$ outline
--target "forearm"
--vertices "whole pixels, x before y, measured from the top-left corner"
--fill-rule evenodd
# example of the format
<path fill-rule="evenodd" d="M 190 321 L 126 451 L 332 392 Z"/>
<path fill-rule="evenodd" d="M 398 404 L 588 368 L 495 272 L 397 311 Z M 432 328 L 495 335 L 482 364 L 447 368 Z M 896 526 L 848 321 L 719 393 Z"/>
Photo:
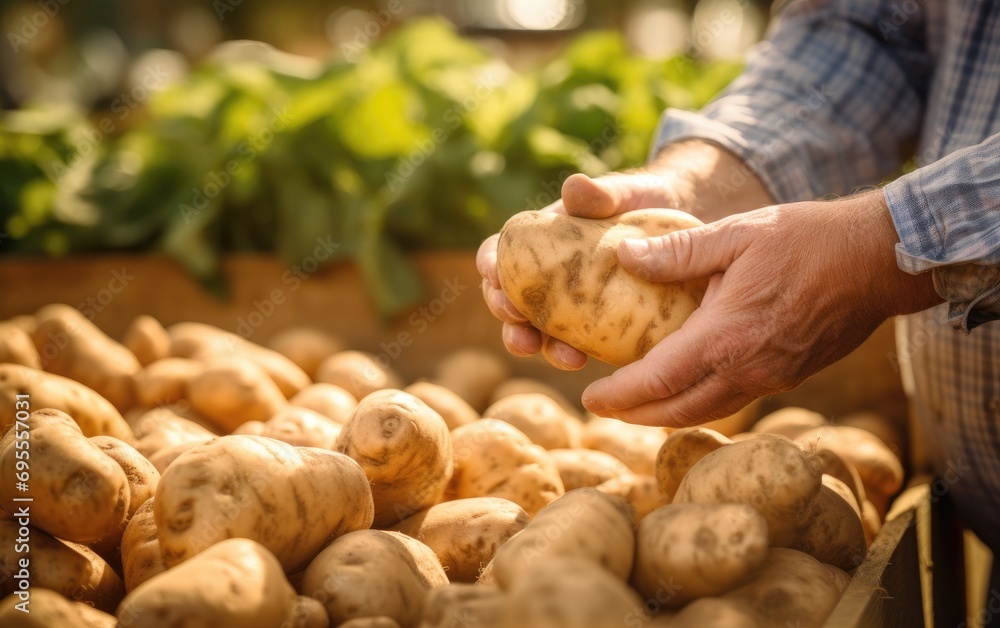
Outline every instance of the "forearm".
<path fill-rule="evenodd" d="M 711 222 L 732 214 L 743 212 L 773 204 L 774 200 L 768 192 L 760 178 L 736 155 L 723 147 L 709 141 L 693 139 L 667 144 L 644 169 L 663 178 L 666 185 L 671 186 L 682 201 L 682 209 L 696 216 L 704 222 Z"/>

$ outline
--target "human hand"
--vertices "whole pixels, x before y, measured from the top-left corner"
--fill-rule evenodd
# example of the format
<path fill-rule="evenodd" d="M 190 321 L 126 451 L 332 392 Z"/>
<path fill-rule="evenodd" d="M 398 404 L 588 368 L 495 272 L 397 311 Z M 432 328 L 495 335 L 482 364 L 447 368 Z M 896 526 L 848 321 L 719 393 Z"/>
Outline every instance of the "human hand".
<path fill-rule="evenodd" d="M 929 273 L 913 276 L 897 269 L 894 247 L 898 239 L 881 191 L 832 202 L 809 202 L 769 207 L 666 236 L 622 242 L 617 253 L 624 268 L 650 281 L 679 281 L 712 276 L 702 304 L 677 332 L 660 342 L 645 357 L 590 385 L 582 395 L 585 407 L 597 414 L 640 424 L 684 427 L 731 415 L 756 398 L 792 388 L 857 347 L 888 317 L 922 310 L 940 302 Z"/>

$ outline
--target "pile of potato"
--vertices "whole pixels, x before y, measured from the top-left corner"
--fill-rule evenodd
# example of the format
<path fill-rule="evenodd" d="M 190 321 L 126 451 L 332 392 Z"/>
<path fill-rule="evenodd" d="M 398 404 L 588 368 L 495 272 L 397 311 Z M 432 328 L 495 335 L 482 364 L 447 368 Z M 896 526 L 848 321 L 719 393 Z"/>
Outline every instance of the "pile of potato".
<path fill-rule="evenodd" d="M 407 385 L 389 365 L 312 328 L 287 329 L 262 346 L 211 326 L 186 322 L 166 328 L 150 317 L 138 317 L 119 344 L 70 306 L 54 305 L 0 324 L 0 562 L 0 625 L 85 627 L 451 627 L 822 626 L 861 562 L 903 480 L 898 435 L 880 418 L 862 414 L 831 426 L 820 415 L 801 409 L 783 409 L 731 438 L 705 427 L 676 430 L 636 426 L 582 414 L 555 390 L 538 381 L 510 377 L 503 360 L 474 348 L 447 356 L 433 377 Z M 30 398 L 28 448 L 14 429 L 17 394 Z M 16 609 L 25 596 L 16 572 L 30 558 L 30 615 Z M 12 478 L 29 451 L 30 492 L 19 493 Z M 17 516 L 23 495 L 31 495 L 29 528 Z M 17 543 L 27 535 L 31 553 Z"/>

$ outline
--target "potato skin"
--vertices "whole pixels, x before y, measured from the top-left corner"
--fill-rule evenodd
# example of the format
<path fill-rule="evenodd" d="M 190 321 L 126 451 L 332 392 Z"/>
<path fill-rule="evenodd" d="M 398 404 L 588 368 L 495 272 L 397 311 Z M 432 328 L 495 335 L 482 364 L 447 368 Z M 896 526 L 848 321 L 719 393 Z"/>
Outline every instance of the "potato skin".
<path fill-rule="evenodd" d="M 515 306 L 536 328 L 600 360 L 621 367 L 641 358 L 656 344 L 679 327 L 699 305 L 707 287 L 707 279 L 677 283 L 653 283 L 631 274 L 620 265 L 617 255 L 618 244 L 625 238 L 645 238 L 703 225 L 697 218 L 676 210 L 649 209 L 628 212 L 609 219 L 586 219 L 548 212 L 522 212 L 509 219 L 500 232 L 497 253 L 497 270 L 502 290 Z"/>
<path fill-rule="evenodd" d="M 541 510 L 522 532 L 513 537 L 497 551 L 493 563 L 493 575 L 500 587 L 508 590 L 529 572 L 532 566 L 546 563 L 558 557 L 571 557 L 583 559 L 606 569 L 623 580 L 627 580 L 632 570 L 635 545 L 632 516 L 628 505 L 622 500 L 591 488 L 582 488 L 567 493 Z"/>
<path fill-rule="evenodd" d="M 572 402 L 556 388 L 545 382 L 535 379 L 523 377 L 511 377 L 500 383 L 494 390 L 490 399 L 490 403 L 494 403 L 503 398 L 515 394 L 523 394 L 532 393 L 545 395 L 554 401 L 568 414 L 576 418 L 580 418 L 580 407 Z"/>
<path fill-rule="evenodd" d="M 531 516 L 565 492 L 558 470 L 543 448 L 533 444 L 524 434 L 509 424 L 493 419 L 483 419 L 454 430 L 451 435 L 454 453 L 455 469 L 447 490 L 447 499 L 475 497 L 500 497 L 518 504 Z"/>
<path fill-rule="evenodd" d="M 634 519 L 637 523 L 643 520 L 652 511 L 669 503 L 665 496 L 659 490 L 656 477 L 639 475 L 630 472 L 613 478 L 595 487 L 599 491 L 623 499 L 632 507 Z"/>
<path fill-rule="evenodd" d="M 493 559 L 495 552 L 514 535 L 523 530 L 530 520 L 523 509 L 509 500 L 488 497 L 463 499 L 441 503 L 410 516 L 390 528 L 419 540 L 433 550 L 443 566 L 450 581 L 472 583 L 476 582 L 481 570 Z"/>
<path fill-rule="evenodd" d="M 761 434 L 750 440 L 734 443 L 706 455 L 693 466 L 684 477 L 674 499 L 674 503 L 740 503 L 753 507 L 761 513 L 767 522 L 771 545 L 785 547 L 795 542 L 798 534 L 797 530 L 810 515 L 809 510 L 822 485 L 820 465 L 787 438 L 768 434 Z"/>
<path fill-rule="evenodd" d="M 811 504 L 808 512 L 792 540 L 786 547 L 804 552 L 822 562 L 850 572 L 863 561 L 867 552 L 867 545 L 860 514 L 832 487 L 824 483 Z"/>
<path fill-rule="evenodd" d="M 0 432 L 6 432 L 15 422 L 16 394 L 29 394 L 32 408 L 50 408 L 63 411 L 73 417 L 85 436 L 107 435 L 131 443 L 134 439 L 130 428 L 116 408 L 108 401 L 86 386 L 68 378 L 15 364 L 0 364 Z"/>
<path fill-rule="evenodd" d="M 813 428 L 827 425 L 826 418 L 819 413 L 799 407 L 790 406 L 775 411 L 763 417 L 752 426 L 750 431 L 754 433 L 766 433 L 779 435 L 794 439 L 800 434 Z"/>
<path fill-rule="evenodd" d="M 215 438 L 215 434 L 200 425 L 181 416 L 166 407 L 153 409 L 140 416 L 133 424 L 136 450 L 148 459 L 161 450 L 184 443 L 202 443 Z"/>
<path fill-rule="evenodd" d="M 204 365 L 196 360 L 168 357 L 149 364 L 133 376 L 135 394 L 138 405 L 146 407 L 154 407 L 177 402 L 185 397 L 186 389 L 190 382 L 200 375 L 204 369 Z"/>
<path fill-rule="evenodd" d="M 268 348 L 284 356 L 294 363 L 308 375 L 314 378 L 321 362 L 327 357 L 343 349 L 343 342 L 330 334 L 316 328 L 304 326 L 295 326 L 284 329 L 271 337 L 267 344 Z"/>
<path fill-rule="evenodd" d="M 29 418 L 31 466 L 32 523 L 53 535 L 65 540 L 84 543 L 101 540 L 114 535 L 119 539 L 129 514 L 130 488 L 126 474 L 117 462 L 84 436 L 72 418 L 58 410 L 42 409 L 31 413 Z M 0 476 L 15 478 L 17 443 L 14 430 L 9 430 L 0 442 Z M 3 508 L 12 513 L 16 511 L 14 482 L 0 484 L 0 498 Z"/>
<path fill-rule="evenodd" d="M 636 561 L 632 576 L 633 585 L 646 598 L 661 600 L 658 592 L 664 581 L 676 588 L 663 603 L 670 606 L 679 606 L 694 598 L 720 595 L 738 584 L 763 564 L 768 546 L 767 524 L 763 517 L 751 507 L 740 504 L 674 504 L 655 509 L 638 525 Z"/>
<path fill-rule="evenodd" d="M 310 563 L 305 572 L 301 587 L 302 592 L 323 603 L 333 624 L 338 625 L 353 618 L 383 616 L 391 618 L 404 628 L 417 626 L 422 614 L 425 596 L 430 589 L 449 584 L 444 571 L 433 552 L 425 545 L 401 533 L 376 530 L 362 530 L 346 534 L 335 540 Z"/>
<path fill-rule="evenodd" d="M 558 404 L 547 396 L 538 393 L 510 395 L 497 401 L 484 411 L 483 417 L 497 419 L 511 424 L 525 434 L 534 443 L 546 449 L 564 449 L 572 447 L 575 434 L 582 426 L 576 418 L 566 414 Z M 571 423 L 577 423 L 576 431 Z"/>
<path fill-rule="evenodd" d="M 259 435 L 278 440 L 299 447 L 317 447 L 323 449 L 332 449 L 342 430 L 342 426 L 324 416 L 309 409 L 288 405 L 262 424 L 263 428 Z"/>
<path fill-rule="evenodd" d="M 6 628 L 116 628 L 117 620 L 115 616 L 101 611 L 81 602 L 72 601 L 49 589 L 35 587 L 30 590 L 29 612 L 23 612 L 14 606 L 23 600 L 12 594 L 0 601 L 0 624 Z"/>
<path fill-rule="evenodd" d="M 265 421 L 287 405 L 287 401 L 276 384 L 268 378 L 266 373 L 252 362 L 233 357 L 219 357 L 206 363 L 201 373 L 187 384 L 186 395 L 194 410 L 209 420 L 225 433 L 230 433 L 242 423 L 253 420 Z"/>
<path fill-rule="evenodd" d="M 302 389 L 288 401 L 291 405 L 312 410 L 342 425 L 346 423 L 357 407 L 357 401 L 351 393 L 336 385 L 325 383 L 314 383 Z"/>
<path fill-rule="evenodd" d="M 341 351 L 330 356 L 321 363 L 316 372 L 316 382 L 333 384 L 342 388 L 359 400 L 374 392 L 384 389 L 397 389 L 403 386 L 402 378 L 390 367 L 381 365 L 373 354 L 357 351 Z"/>
<path fill-rule="evenodd" d="M 170 337 L 166 330 L 157 319 L 147 315 L 138 315 L 129 325 L 125 333 L 123 343 L 136 357 L 143 367 L 169 356 L 170 346 Z"/>
<path fill-rule="evenodd" d="M 548 453 L 558 470 L 566 491 L 587 487 L 595 487 L 616 477 L 623 475 L 630 474 L 629 468 L 616 458 L 601 451 L 585 449 L 550 449 Z"/>
<path fill-rule="evenodd" d="M 350 531 L 370 527 L 373 509 L 368 481 L 360 467 L 350 458 L 334 452 L 312 448 L 296 448 L 276 440 L 253 436 L 226 436 L 182 453 L 163 473 L 154 500 L 154 515 L 164 562 L 172 567 L 226 538 L 241 537 L 257 541 L 276 555 L 285 570 L 291 573 L 303 568 L 329 540 Z"/>
<path fill-rule="evenodd" d="M 113 612 L 126 593 L 122 581 L 107 562 L 86 546 L 60 540 L 31 525 L 29 529 L 30 539 L 29 568 L 32 587 L 50 589 L 68 598 L 86 603 L 106 612 Z M 16 521 L 0 519 L 0 569 L 9 574 L 14 574 L 19 570 L 18 561 L 27 555 L 15 552 L 20 525 Z M 13 577 L 0 580 L 0 597 L 14 592 L 17 584 Z"/>
<path fill-rule="evenodd" d="M 411 394 L 420 399 L 436 412 L 441 415 L 450 430 L 473 422 L 480 418 L 480 414 L 460 396 L 447 388 L 427 381 L 418 381 L 404 388 L 404 392 Z"/>
<path fill-rule="evenodd" d="M 700 427 L 680 429 L 670 434 L 658 452 L 656 460 L 656 476 L 660 492 L 669 500 L 673 499 L 683 478 L 691 467 L 707 454 L 734 442 L 719 433 L 709 429 Z"/>
<path fill-rule="evenodd" d="M 656 476 L 656 459 L 659 451 L 668 436 L 667 432 L 660 428 L 630 424 L 614 419 L 593 416 L 585 423 L 581 439 L 582 447 L 605 452 L 619 459 L 636 474 Z"/>
<path fill-rule="evenodd" d="M 498 628 L 502 626 L 509 602 L 506 595 L 498 589 L 455 582 L 446 586 L 433 589 L 426 595 L 421 628 L 456 628 L 460 626 L 474 626 L 478 628 Z"/>
<path fill-rule="evenodd" d="M 453 460 L 451 440 L 447 426 L 442 418 L 416 397 L 398 390 L 387 389 L 373 393 L 363 399 L 339 436 L 334 449 L 358 461 L 370 481 L 375 508 L 374 527 L 383 527 L 391 525 L 414 513 L 439 501 L 452 474 Z"/>
<path fill-rule="evenodd" d="M 493 391 L 511 373 L 507 363 L 491 351 L 475 347 L 457 350 L 446 356 L 438 366 L 431 381 L 450 390 L 458 395 L 476 410 L 481 412 L 486 408 Z"/>
<path fill-rule="evenodd" d="M 149 498 L 136 510 L 128 524 L 121 540 L 121 552 L 125 589 L 130 592 L 139 585 L 167 569 L 161 554 L 154 517 L 153 500 Z"/>
<path fill-rule="evenodd" d="M 41 359 L 29 333 L 11 322 L 0 322 L 0 363 L 13 363 L 36 369 L 41 369 Z"/>
<path fill-rule="evenodd" d="M 149 579 L 127 595 L 118 609 L 119 625 L 149 628 L 241 628 L 248 626 L 263 628 L 280 628 L 293 614 L 296 603 L 296 592 L 285 578 L 278 560 L 260 544 L 248 539 L 235 538 L 222 541 L 187 561 Z"/>

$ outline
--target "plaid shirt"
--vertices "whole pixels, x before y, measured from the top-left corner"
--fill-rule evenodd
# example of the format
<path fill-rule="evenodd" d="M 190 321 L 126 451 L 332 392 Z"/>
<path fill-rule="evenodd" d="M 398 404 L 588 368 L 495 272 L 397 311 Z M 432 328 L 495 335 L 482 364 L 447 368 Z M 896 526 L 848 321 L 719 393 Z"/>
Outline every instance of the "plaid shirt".
<path fill-rule="evenodd" d="M 670 110 L 663 116 L 654 152 L 671 141 L 694 137 L 713 141 L 740 155 L 780 202 L 807 200 L 832 193 L 845 194 L 860 186 L 876 184 L 916 151 L 919 168 L 883 188 L 900 241 L 896 250 L 899 267 L 910 274 L 932 270 L 936 289 L 949 303 L 898 320 L 899 359 L 903 380 L 933 450 L 934 462 L 969 526 L 995 550 L 1000 549 L 1000 327 L 1000 314 L 1000 1 L 980 0 L 799 0 L 791 2 L 768 38 L 750 56 L 745 73 L 699 114 Z M 738 178 L 731 184 L 738 194 Z"/>

